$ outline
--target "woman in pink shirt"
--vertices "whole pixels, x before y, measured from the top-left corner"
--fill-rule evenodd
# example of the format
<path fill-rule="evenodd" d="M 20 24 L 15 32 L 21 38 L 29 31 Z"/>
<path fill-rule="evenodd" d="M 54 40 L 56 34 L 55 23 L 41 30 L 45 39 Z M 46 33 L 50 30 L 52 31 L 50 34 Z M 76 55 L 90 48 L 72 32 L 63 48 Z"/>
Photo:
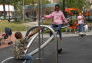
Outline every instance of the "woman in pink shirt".
<path fill-rule="evenodd" d="M 68 22 L 63 13 L 60 9 L 60 7 L 57 3 L 55 6 L 55 11 L 54 11 L 50 14 L 45 16 L 45 18 L 53 18 L 53 22 L 51 26 L 52 28 L 57 30 L 61 40 L 62 38 L 61 29 L 63 25 L 63 24 L 68 23 Z"/>

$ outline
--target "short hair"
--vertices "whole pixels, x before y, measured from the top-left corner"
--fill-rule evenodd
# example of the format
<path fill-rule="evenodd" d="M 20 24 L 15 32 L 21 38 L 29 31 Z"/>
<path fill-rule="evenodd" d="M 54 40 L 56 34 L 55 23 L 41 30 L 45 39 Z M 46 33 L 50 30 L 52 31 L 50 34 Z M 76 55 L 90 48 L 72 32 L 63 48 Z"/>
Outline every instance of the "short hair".
<path fill-rule="evenodd" d="M 58 4 L 56 4 L 55 7 L 60 7 L 60 5 Z"/>
<path fill-rule="evenodd" d="M 15 35 L 16 40 L 17 39 L 21 39 L 23 37 L 21 32 L 16 32 Z"/>

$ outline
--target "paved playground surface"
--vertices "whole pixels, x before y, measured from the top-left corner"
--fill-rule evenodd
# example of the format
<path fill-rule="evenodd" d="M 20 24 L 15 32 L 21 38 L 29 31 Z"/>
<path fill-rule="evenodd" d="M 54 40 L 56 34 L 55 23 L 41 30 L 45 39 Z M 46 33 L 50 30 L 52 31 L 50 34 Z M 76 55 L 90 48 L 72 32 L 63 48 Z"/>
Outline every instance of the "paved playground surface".
<path fill-rule="evenodd" d="M 62 54 L 59 54 L 58 57 L 58 63 L 92 63 L 92 36 L 90 35 L 88 36 L 86 36 L 82 38 L 78 36 L 68 37 L 64 37 L 62 41 L 59 40 L 58 42 L 59 44 L 59 48 L 61 48 L 62 46 L 63 50 Z M 56 47 L 57 43 L 56 45 L 57 40 L 53 40 L 49 45 L 42 50 L 41 58 L 43 59 L 40 59 L 40 63 L 57 63 L 57 56 Z M 5 59 L 10 57 L 13 56 L 11 50 L 12 50 L 12 46 L 9 46 L 9 47 L 1 49 L 0 50 L 0 62 Z M 37 59 L 39 55 L 39 53 L 38 53 L 33 56 L 33 60 L 32 63 L 39 63 L 39 59 Z M 6 62 L 9 63 L 15 63 L 13 62 Z"/>

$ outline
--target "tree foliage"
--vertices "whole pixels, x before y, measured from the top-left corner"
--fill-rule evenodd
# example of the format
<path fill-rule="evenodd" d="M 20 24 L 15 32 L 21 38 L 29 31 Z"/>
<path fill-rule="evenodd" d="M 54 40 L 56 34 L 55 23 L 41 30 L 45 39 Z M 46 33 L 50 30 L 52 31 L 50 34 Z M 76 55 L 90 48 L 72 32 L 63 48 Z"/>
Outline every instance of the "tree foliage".
<path fill-rule="evenodd" d="M 86 4 L 85 0 L 65 0 L 65 6 L 69 8 L 77 8 L 82 9 L 82 7 Z M 62 4 L 63 2 L 62 1 L 64 0 L 61 0 Z"/>

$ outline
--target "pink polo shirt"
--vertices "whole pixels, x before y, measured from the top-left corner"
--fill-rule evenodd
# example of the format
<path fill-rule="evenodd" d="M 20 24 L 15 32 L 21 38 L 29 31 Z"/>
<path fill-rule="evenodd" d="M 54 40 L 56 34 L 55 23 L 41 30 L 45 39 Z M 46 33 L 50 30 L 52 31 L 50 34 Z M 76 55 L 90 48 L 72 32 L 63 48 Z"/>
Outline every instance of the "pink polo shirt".
<path fill-rule="evenodd" d="M 84 24 L 84 16 L 78 16 L 77 18 L 78 20 L 78 24 Z"/>
<path fill-rule="evenodd" d="M 53 18 L 53 24 L 63 24 L 63 22 L 64 20 L 66 24 L 68 22 L 64 15 L 62 11 L 55 11 L 50 14 L 45 16 L 45 18 Z"/>

